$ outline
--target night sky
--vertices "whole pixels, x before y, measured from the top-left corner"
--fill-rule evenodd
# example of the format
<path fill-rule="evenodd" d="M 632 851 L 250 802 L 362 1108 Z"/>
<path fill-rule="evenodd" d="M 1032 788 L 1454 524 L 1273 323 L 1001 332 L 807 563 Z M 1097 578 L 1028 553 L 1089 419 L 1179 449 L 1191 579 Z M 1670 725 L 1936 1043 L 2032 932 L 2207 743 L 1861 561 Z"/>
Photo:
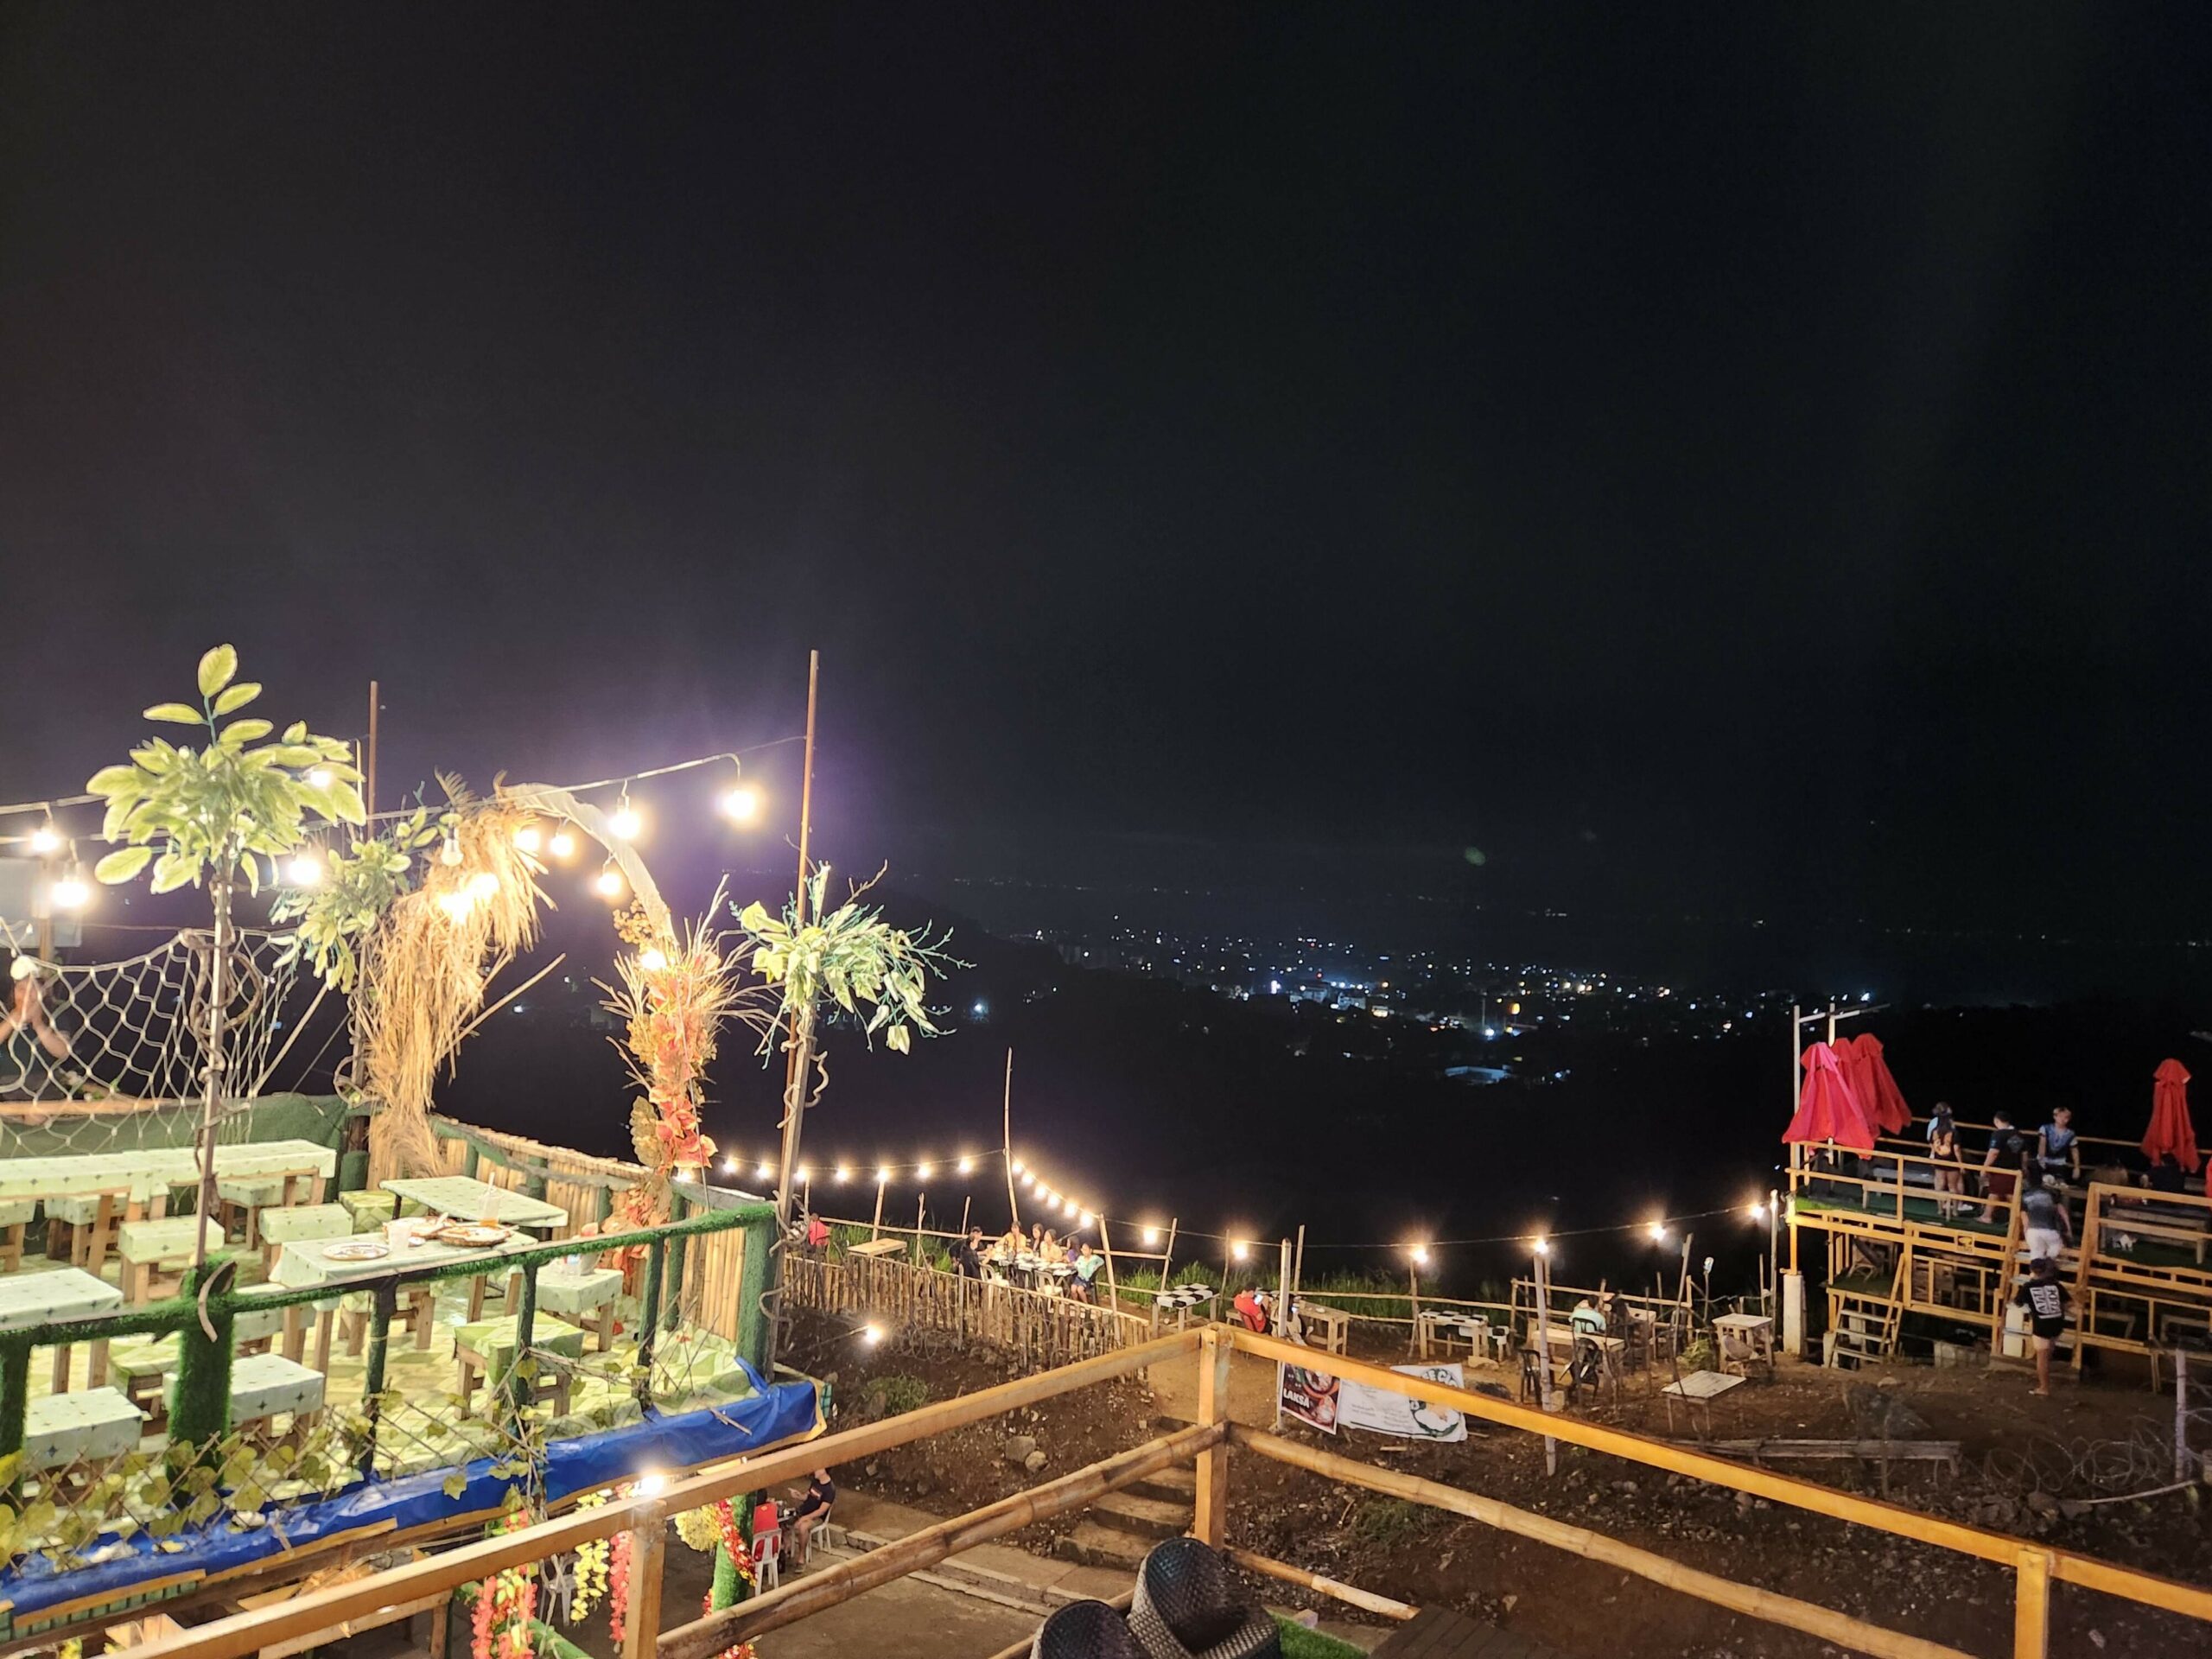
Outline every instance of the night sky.
<path fill-rule="evenodd" d="M 823 652 L 823 835 L 836 855 L 903 872 L 1449 893 L 1642 925 L 1678 912 L 2172 938 L 2212 933 L 2207 672 L 2212 16 L 2201 8 L 1415 9 L 1274 6 L 664 9 L 10 6 L 0 15 L 0 543 L 12 600 L 0 794 L 19 800 L 79 788 L 218 639 L 235 639 L 272 713 L 353 734 L 372 676 L 385 684 L 388 785 L 434 770 L 582 780 L 797 730 L 809 645 Z"/>

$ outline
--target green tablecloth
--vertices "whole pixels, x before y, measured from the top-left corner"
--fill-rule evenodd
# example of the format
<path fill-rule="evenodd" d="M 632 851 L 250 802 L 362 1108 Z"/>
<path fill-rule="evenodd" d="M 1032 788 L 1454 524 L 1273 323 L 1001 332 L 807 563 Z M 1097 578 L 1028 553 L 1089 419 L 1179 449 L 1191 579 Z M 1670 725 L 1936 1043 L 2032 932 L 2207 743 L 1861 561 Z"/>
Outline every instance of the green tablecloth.
<path fill-rule="evenodd" d="M 16 1330 L 56 1319 L 87 1318 L 119 1310 L 124 1302 L 123 1290 L 78 1268 L 65 1268 L 41 1273 L 20 1273 L 0 1275 L 0 1330 Z"/>
<path fill-rule="evenodd" d="M 189 1147 L 18 1158 L 0 1160 L 0 1198 L 44 1198 L 53 1194 L 127 1188 L 133 1200 L 143 1204 L 174 1187 L 195 1185 L 198 1179 L 196 1151 Z M 336 1173 L 336 1153 L 310 1141 L 293 1140 L 218 1146 L 216 1155 L 217 1175 L 245 1176 L 291 1169 L 315 1168 L 327 1179 Z"/>
<path fill-rule="evenodd" d="M 534 1229 L 552 1229 L 568 1224 L 568 1212 L 554 1205 L 467 1177 L 451 1176 L 388 1180 L 383 1189 L 422 1205 L 428 1211 L 457 1219 L 476 1221 L 490 1217 L 503 1224 Z"/>

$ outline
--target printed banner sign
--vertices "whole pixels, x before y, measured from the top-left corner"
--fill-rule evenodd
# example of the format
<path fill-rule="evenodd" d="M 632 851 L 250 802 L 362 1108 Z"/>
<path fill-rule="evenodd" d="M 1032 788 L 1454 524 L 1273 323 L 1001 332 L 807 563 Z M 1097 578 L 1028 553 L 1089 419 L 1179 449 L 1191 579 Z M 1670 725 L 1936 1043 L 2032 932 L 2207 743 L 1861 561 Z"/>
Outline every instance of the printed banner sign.
<path fill-rule="evenodd" d="M 1302 1368 L 1279 1367 L 1281 1407 L 1286 1416 L 1333 1435 L 1339 1425 L 1402 1439 L 1455 1443 L 1467 1438 L 1464 1415 L 1459 1412 Z M 1462 1365 L 1455 1363 L 1393 1367 L 1398 1372 L 1455 1389 L 1465 1388 Z"/>

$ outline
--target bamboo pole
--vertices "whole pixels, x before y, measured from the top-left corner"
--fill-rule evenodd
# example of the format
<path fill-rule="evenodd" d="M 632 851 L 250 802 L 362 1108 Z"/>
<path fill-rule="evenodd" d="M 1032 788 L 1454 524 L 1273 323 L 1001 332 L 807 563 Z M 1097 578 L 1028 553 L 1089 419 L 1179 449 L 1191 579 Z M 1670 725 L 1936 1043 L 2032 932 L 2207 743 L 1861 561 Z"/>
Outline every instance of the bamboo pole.
<path fill-rule="evenodd" d="M 2050 1594 L 2052 1558 L 2048 1551 L 2024 1548 L 2018 1554 L 2012 1659 L 2048 1659 Z"/>
<path fill-rule="evenodd" d="M 1223 1427 L 1230 1421 L 1231 1370 L 1236 1350 L 1218 1325 L 1210 1325 L 1204 1329 L 1200 1348 L 1198 1411 L 1202 1426 Z M 1217 1548 L 1225 1543 L 1227 1456 L 1225 1442 L 1217 1442 L 1197 1459 L 1192 1535 Z"/>
<path fill-rule="evenodd" d="M 918 1193 L 917 1208 L 917 1220 L 915 1225 L 915 1266 L 919 1267 L 925 1265 L 925 1260 L 923 1228 L 925 1214 L 925 1193 Z"/>
<path fill-rule="evenodd" d="M 1369 1612 L 1399 1621 L 1410 1620 L 1419 1610 L 1410 1605 L 1249 1550 L 1229 1546 L 1220 1552 L 1230 1563 L 1262 1576 L 1276 1579 L 1339 1600 Z"/>
<path fill-rule="evenodd" d="M 1176 1238 L 1178 1218 L 1172 1217 L 1161 1259 L 1160 1288 L 1163 1291 L 1170 1287 L 1170 1269 Z"/>
<path fill-rule="evenodd" d="M 880 1236 L 885 1193 L 887 1184 L 886 1179 L 880 1178 L 876 1184 L 876 1194 L 874 1208 L 870 1228 L 870 1241 L 874 1242 Z"/>
<path fill-rule="evenodd" d="M 1745 1615 L 1794 1629 L 1878 1659 L 1969 1659 L 1961 1650 L 1875 1625 L 1810 1603 L 1709 1573 L 1594 1532 L 1424 1478 L 1373 1466 L 1259 1431 L 1232 1426 L 1230 1440 L 1268 1459 L 1351 1484 L 1460 1515 L 1629 1573 Z"/>
<path fill-rule="evenodd" d="M 665 1512 L 658 1504 L 651 1504 L 639 1516 L 631 1533 L 630 1594 L 620 1659 L 644 1659 L 654 1653 L 659 1636 L 666 1525 Z"/>
<path fill-rule="evenodd" d="M 1092 1503 L 1098 1497 L 1217 1446 L 1226 1431 L 1218 1423 L 1192 1426 L 1051 1482 L 899 1539 L 664 1634 L 658 1643 L 658 1659 L 705 1659 L 934 1563 L 976 1544 Z"/>
<path fill-rule="evenodd" d="M 1108 1281 L 1109 1306 L 1119 1312 L 1120 1306 L 1115 1259 L 1110 1240 L 1108 1217 L 1102 1211 L 1096 1217 L 1101 1247 Z"/>
<path fill-rule="evenodd" d="M 1419 1357 L 1427 1358 L 1425 1347 L 1421 1341 L 1421 1332 L 1418 1264 L 1409 1262 L 1408 1268 L 1411 1321 L 1408 1352 L 1410 1357 L 1419 1351 Z"/>
<path fill-rule="evenodd" d="M 1010 1136 L 1010 1112 L 1013 1051 L 1010 1046 L 1007 1049 L 1002 1110 L 1002 1167 L 1005 1174 L 1009 1204 L 1010 1228 L 1018 1230 L 1020 1226 Z"/>
<path fill-rule="evenodd" d="M 1292 1293 L 1294 1299 L 1302 1288 L 1302 1271 L 1306 1230 L 1306 1224 L 1301 1223 L 1298 1225 L 1292 1273 Z"/>

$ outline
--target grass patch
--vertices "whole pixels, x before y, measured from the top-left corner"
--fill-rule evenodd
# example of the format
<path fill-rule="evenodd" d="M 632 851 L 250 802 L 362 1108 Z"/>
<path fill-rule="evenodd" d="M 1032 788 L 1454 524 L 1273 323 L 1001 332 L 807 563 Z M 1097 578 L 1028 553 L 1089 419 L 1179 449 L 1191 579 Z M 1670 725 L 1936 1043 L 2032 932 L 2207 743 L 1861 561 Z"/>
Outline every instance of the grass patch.
<path fill-rule="evenodd" d="M 1362 1650 L 1338 1639 L 1306 1628 L 1291 1620 L 1277 1617 L 1281 1650 L 1283 1659 L 1362 1659 Z"/>
<path fill-rule="evenodd" d="M 1420 1507 L 1402 1499 L 1373 1497 L 1360 1503 L 1353 1512 L 1350 1526 L 1355 1537 L 1363 1542 L 1387 1547 L 1406 1540 L 1426 1529 L 1430 1519 Z"/>
<path fill-rule="evenodd" d="M 869 1378 L 860 1390 L 863 1417 L 870 1421 L 907 1414 L 929 1402 L 931 1393 L 928 1384 L 920 1378 L 900 1374 L 892 1374 Z"/>

